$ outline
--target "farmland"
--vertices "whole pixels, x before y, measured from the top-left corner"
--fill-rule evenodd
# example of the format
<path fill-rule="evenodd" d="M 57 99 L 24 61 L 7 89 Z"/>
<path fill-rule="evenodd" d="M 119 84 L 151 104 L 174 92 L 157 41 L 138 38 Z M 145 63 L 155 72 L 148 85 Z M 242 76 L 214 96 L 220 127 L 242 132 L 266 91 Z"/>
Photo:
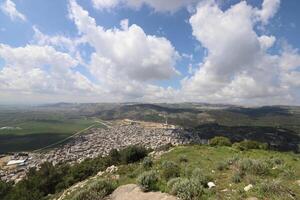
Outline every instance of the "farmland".
<path fill-rule="evenodd" d="M 95 118 L 89 118 L 82 116 L 75 117 L 69 114 L 57 111 L 55 112 L 24 110 L 2 110 L 0 116 L 0 152 L 6 152 L 29 151 L 41 148 L 51 144 L 55 143 L 68 137 L 75 133 L 92 125 L 95 124 L 95 126 L 102 126 L 95 122 Z"/>

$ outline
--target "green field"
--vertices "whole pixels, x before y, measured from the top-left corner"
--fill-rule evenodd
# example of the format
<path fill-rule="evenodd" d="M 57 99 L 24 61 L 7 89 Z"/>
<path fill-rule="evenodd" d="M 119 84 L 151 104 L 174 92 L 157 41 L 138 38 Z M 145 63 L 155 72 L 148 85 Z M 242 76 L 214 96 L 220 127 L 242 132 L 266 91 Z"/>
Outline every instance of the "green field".
<path fill-rule="evenodd" d="M 95 120 L 87 118 L 75 119 L 62 119 L 64 118 L 55 120 L 51 119 L 39 119 L 35 120 L 31 119 L 26 120 L 26 119 L 19 123 L 13 124 L 9 126 L 18 127 L 21 129 L 7 130 L 0 130 L 0 152 L 7 152 L 28 151 L 35 150 L 49 145 L 55 143 L 68 137 L 77 132 L 90 126 L 94 124 L 100 127 L 100 124 L 95 124 Z"/>

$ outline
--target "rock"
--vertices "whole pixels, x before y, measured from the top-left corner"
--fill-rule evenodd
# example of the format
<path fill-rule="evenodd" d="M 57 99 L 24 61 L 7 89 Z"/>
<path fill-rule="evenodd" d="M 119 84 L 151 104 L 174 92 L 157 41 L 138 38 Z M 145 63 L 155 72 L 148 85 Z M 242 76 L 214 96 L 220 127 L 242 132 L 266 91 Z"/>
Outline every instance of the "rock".
<path fill-rule="evenodd" d="M 111 166 L 106 169 L 106 173 L 113 173 L 117 171 L 118 169 L 118 167 L 117 167 L 113 165 Z"/>
<path fill-rule="evenodd" d="M 129 184 L 127 185 L 121 186 L 114 191 L 108 198 L 108 200 L 177 200 L 177 198 L 168 194 L 159 192 L 149 192 L 145 193 L 141 191 L 141 190 L 137 185 L 133 184 Z"/>
<path fill-rule="evenodd" d="M 226 189 L 221 190 L 221 192 L 227 192 L 228 191 L 227 187 Z"/>
<path fill-rule="evenodd" d="M 245 200 L 258 200 L 258 198 L 254 197 L 250 197 Z"/>
<path fill-rule="evenodd" d="M 252 186 L 254 185 L 251 184 L 247 185 L 245 188 L 244 186 L 244 191 L 246 191 L 246 192 L 252 189 L 254 187 Z"/>
<path fill-rule="evenodd" d="M 210 189 L 216 186 L 214 182 L 208 182 L 207 184 L 209 188 Z"/>
<path fill-rule="evenodd" d="M 300 185 L 300 180 L 297 180 L 296 182 L 298 185 L 299 187 Z"/>

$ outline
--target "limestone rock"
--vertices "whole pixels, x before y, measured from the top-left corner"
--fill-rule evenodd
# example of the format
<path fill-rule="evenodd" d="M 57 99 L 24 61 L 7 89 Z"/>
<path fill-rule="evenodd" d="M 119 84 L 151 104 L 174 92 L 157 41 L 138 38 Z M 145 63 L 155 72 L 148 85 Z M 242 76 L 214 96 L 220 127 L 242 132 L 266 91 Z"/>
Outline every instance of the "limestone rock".
<path fill-rule="evenodd" d="M 254 187 L 252 186 L 254 185 L 251 184 L 247 185 L 245 188 L 244 186 L 244 191 L 246 191 L 246 192 L 252 189 Z"/>
<path fill-rule="evenodd" d="M 163 193 L 159 192 L 150 192 L 146 193 L 142 192 L 140 188 L 137 185 L 133 184 L 129 184 L 127 185 L 121 186 L 114 191 L 108 198 L 108 200 L 178 200 L 177 198 L 168 194 Z"/>
<path fill-rule="evenodd" d="M 207 184 L 209 188 L 210 189 L 216 186 L 214 182 L 208 182 Z"/>

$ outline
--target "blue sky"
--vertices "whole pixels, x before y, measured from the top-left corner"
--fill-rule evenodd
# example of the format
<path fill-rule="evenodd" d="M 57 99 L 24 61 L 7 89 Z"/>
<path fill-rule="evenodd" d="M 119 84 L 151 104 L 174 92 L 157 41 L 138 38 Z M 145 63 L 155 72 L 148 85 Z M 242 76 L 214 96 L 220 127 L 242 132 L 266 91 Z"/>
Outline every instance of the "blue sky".
<path fill-rule="evenodd" d="M 299 104 L 300 56 L 298 50 L 300 46 L 300 12 L 300 2 L 296 0 L 283 1 L 277 0 L 249 0 L 245 2 L 237 0 L 186 0 L 167 1 L 163 3 L 157 0 L 143 0 L 139 1 L 125 0 L 0 0 L 1 9 L 0 14 L 0 103 L 37 103 L 62 101 L 95 102 L 145 101 L 150 102 L 166 102 L 197 101 L 213 103 L 227 103 L 252 105 L 275 104 Z"/>

